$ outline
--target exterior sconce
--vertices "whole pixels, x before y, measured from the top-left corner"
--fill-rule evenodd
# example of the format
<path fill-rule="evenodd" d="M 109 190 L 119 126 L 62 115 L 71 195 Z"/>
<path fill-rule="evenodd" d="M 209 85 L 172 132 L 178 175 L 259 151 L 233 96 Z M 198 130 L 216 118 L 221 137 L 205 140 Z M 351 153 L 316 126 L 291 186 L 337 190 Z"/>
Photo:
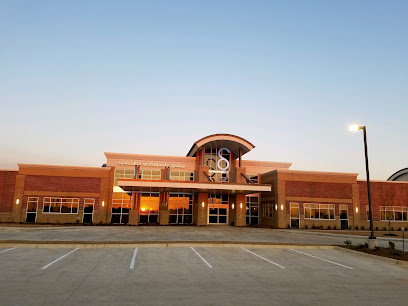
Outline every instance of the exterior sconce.
<path fill-rule="evenodd" d="M 205 207 L 205 203 L 203 201 L 202 203 L 202 207 L 204 208 Z"/>
<path fill-rule="evenodd" d="M 275 204 L 275 210 L 278 210 L 278 206 L 279 205 Z"/>
<path fill-rule="evenodd" d="M 356 213 L 358 213 L 358 207 L 356 207 Z"/>
<path fill-rule="evenodd" d="M 284 210 L 284 206 L 285 205 L 281 204 L 281 210 Z"/>
<path fill-rule="evenodd" d="M 103 208 L 105 204 L 103 200 L 102 202 L 102 206 Z"/>
<path fill-rule="evenodd" d="M 240 207 L 242 210 L 243 205 L 242 207 L 242 203 L 240 203 Z"/>
<path fill-rule="evenodd" d="M 234 209 L 234 204 L 232 204 L 232 209 Z"/>
<path fill-rule="evenodd" d="M 20 204 L 19 203 L 19 199 L 16 199 L 16 205 Z"/>

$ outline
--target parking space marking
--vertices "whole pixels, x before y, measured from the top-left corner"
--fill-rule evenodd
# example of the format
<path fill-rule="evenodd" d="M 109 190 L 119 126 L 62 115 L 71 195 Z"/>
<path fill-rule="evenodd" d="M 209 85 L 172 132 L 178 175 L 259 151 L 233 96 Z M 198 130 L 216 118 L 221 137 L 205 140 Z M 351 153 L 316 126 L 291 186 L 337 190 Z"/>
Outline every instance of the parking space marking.
<path fill-rule="evenodd" d="M 52 265 L 53 264 L 64 258 L 74 252 L 78 250 L 80 248 L 77 248 L 73 250 L 62 256 L 55 260 L 43 267 L 40 269 L 45 269 Z"/>
<path fill-rule="evenodd" d="M 137 256 L 138 248 L 136 247 L 133 254 L 130 266 L 130 269 L 134 269 L 136 256 Z"/>
<path fill-rule="evenodd" d="M 296 250 L 292 249 L 289 249 L 292 251 L 308 256 L 324 261 L 337 265 L 350 269 L 354 269 L 353 268 L 345 265 L 343 265 L 339 263 L 338 263 L 325 259 L 312 255 Z"/>
<path fill-rule="evenodd" d="M 16 249 L 16 247 L 12 247 L 14 248 L 10 248 L 5 250 L 0 251 L 0 253 L 6 252 L 11 250 Z"/>
<path fill-rule="evenodd" d="M 276 263 L 261 256 L 253 252 L 248 250 L 248 249 L 242 247 L 240 247 L 244 250 L 256 256 L 261 258 L 262 259 L 275 265 L 283 269 L 284 269 L 286 268 Z"/>
<path fill-rule="evenodd" d="M 190 247 L 202 260 L 209 268 L 213 268 L 212 265 L 207 262 L 193 247 Z"/>

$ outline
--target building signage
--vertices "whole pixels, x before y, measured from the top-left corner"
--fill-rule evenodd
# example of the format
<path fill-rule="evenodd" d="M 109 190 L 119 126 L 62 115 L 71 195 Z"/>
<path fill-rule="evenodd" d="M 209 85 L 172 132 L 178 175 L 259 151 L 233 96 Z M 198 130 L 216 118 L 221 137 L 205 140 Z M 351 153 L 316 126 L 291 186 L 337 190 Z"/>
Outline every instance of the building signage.
<path fill-rule="evenodd" d="M 163 167 L 175 168 L 179 168 L 184 169 L 186 166 L 183 164 L 173 164 L 165 162 L 164 163 L 160 162 L 148 162 L 130 161 L 119 161 L 119 164 L 122 165 L 132 165 L 136 166 L 155 167 Z"/>

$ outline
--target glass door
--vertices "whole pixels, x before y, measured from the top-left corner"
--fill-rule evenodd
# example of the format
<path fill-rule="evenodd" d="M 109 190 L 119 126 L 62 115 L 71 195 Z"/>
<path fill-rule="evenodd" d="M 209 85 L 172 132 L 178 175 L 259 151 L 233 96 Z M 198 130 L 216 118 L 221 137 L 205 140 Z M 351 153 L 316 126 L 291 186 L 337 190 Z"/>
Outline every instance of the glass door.
<path fill-rule="evenodd" d="M 160 193 L 142 193 L 140 197 L 140 212 L 139 223 L 144 224 L 157 224 L 159 220 L 158 218 L 159 214 Z"/>
<path fill-rule="evenodd" d="M 341 229 L 345 230 L 348 229 L 348 205 L 339 205 L 340 223 Z"/>
<path fill-rule="evenodd" d="M 93 216 L 94 206 L 95 199 L 89 198 L 85 198 L 87 199 L 84 199 L 83 219 L 83 224 L 92 224 L 93 220 Z"/>

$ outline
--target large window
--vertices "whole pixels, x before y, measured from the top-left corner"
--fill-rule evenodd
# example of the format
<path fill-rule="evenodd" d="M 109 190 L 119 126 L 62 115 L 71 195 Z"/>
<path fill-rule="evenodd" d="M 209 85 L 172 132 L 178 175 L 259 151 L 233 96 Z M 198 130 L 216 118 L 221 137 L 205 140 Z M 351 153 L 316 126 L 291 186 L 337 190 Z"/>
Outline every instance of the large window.
<path fill-rule="evenodd" d="M 129 195 L 125 192 L 115 192 L 114 194 L 113 192 L 112 212 L 111 219 L 111 223 L 120 224 L 127 224 L 129 220 L 129 214 L 131 202 L 131 196 Z"/>
<path fill-rule="evenodd" d="M 50 197 L 46 197 L 44 198 L 43 207 L 43 212 L 46 213 L 57 213 L 76 214 L 78 213 L 79 203 L 79 199 L 77 198 L 64 198 Z"/>
<path fill-rule="evenodd" d="M 158 223 L 159 212 L 160 194 L 158 193 L 141 193 L 140 198 L 140 217 L 139 222 L 143 224 L 156 223 Z"/>
<path fill-rule="evenodd" d="M 194 179 L 194 173 L 192 172 L 174 171 L 170 171 L 170 180 L 185 181 L 193 181 Z"/>
<path fill-rule="evenodd" d="M 209 167 L 209 177 L 211 181 L 216 182 L 229 182 L 230 160 L 230 153 L 229 149 L 225 148 L 206 148 L 204 158 L 204 164 Z"/>
<path fill-rule="evenodd" d="M 168 205 L 169 213 L 169 224 L 191 224 L 192 222 L 193 197 L 193 194 L 175 193 L 170 193 Z"/>
<path fill-rule="evenodd" d="M 250 225 L 257 225 L 259 224 L 258 219 L 259 221 L 259 197 L 255 196 L 247 196 L 246 199 L 246 223 Z"/>
<path fill-rule="evenodd" d="M 317 204 L 305 203 L 304 206 L 304 218 L 307 219 L 321 219 L 325 220 L 330 219 L 335 219 L 335 205 L 333 204 Z"/>
<path fill-rule="evenodd" d="M 408 209 L 407 207 L 393 206 L 381 206 L 380 209 L 381 221 L 389 221 L 387 220 L 396 221 L 407 221 L 407 213 Z"/>
<path fill-rule="evenodd" d="M 210 195 L 208 199 L 208 213 L 209 211 L 208 219 L 208 223 L 213 224 L 228 224 L 229 196 L 227 195 Z"/>

